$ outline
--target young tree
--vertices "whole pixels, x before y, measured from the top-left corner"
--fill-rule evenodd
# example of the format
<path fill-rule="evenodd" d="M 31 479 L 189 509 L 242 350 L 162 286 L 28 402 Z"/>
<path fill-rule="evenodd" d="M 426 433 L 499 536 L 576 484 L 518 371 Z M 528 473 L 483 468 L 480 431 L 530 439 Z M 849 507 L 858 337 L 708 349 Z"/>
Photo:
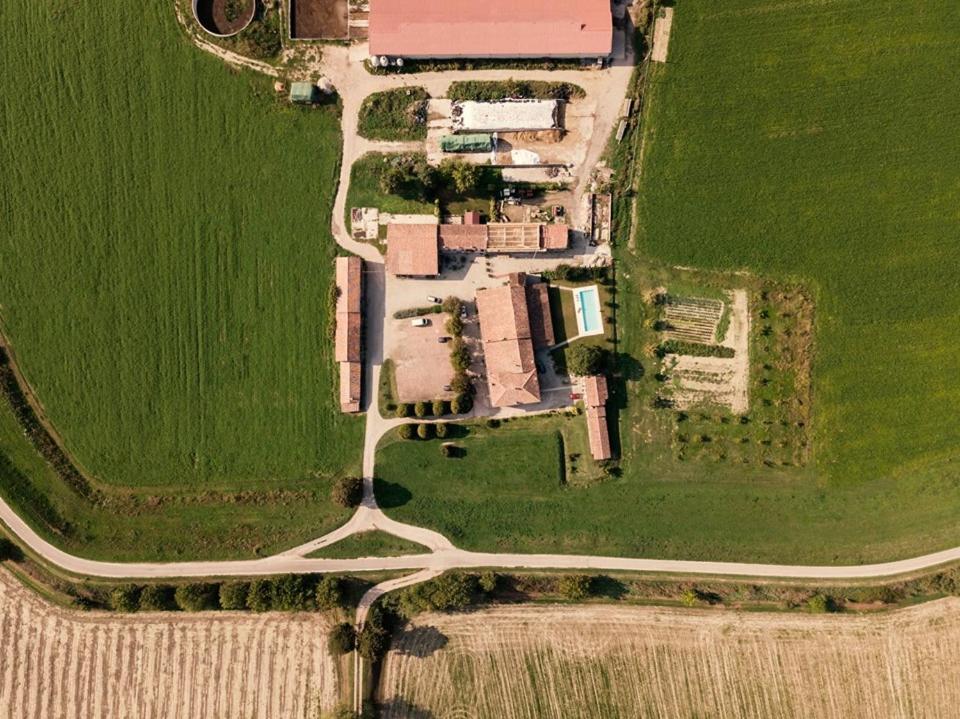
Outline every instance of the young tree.
<path fill-rule="evenodd" d="M 336 657 L 353 651 L 356 645 L 356 633 L 354 627 L 348 623 L 342 623 L 333 627 L 328 636 L 328 647 L 331 654 Z"/>
<path fill-rule="evenodd" d="M 174 590 L 172 586 L 164 584 L 152 584 L 144 586 L 139 598 L 139 609 L 142 611 L 166 611 L 174 608 Z"/>
<path fill-rule="evenodd" d="M 139 605 L 139 599 L 141 591 L 141 587 L 134 584 L 123 584 L 115 587 L 110 594 L 109 602 L 112 609 L 119 612 L 135 612 Z"/>
<path fill-rule="evenodd" d="M 21 556 L 19 549 L 12 541 L 5 537 L 0 537 L 0 561 L 4 561 L 9 560 L 18 561 Z"/>
<path fill-rule="evenodd" d="M 471 380 L 464 370 L 456 373 L 451 383 L 451 390 L 458 395 L 462 395 L 469 394 L 472 389 Z"/>
<path fill-rule="evenodd" d="M 410 440 L 414 438 L 416 432 L 414 424 L 403 424 L 398 429 L 398 433 L 401 439 Z"/>
<path fill-rule="evenodd" d="M 579 376 L 589 376 L 598 374 L 602 371 L 605 358 L 605 353 L 602 347 L 595 345 L 585 345 L 581 343 L 575 343 L 566 350 L 566 363 L 569 374 Z"/>
<path fill-rule="evenodd" d="M 443 177 L 453 188 L 456 193 L 461 196 L 473 193 L 478 186 L 481 176 L 481 168 L 477 165 L 465 161 L 458 158 L 446 158 L 440 163 L 439 170 Z"/>
<path fill-rule="evenodd" d="M 428 411 L 426 402 L 420 401 L 415 404 L 414 413 L 417 418 L 422 418 L 426 416 Z"/>
<path fill-rule="evenodd" d="M 343 582 L 339 577 L 331 575 L 324 575 L 318 584 L 315 590 L 315 600 L 318 609 L 323 610 L 333 609 L 342 606 L 344 600 L 343 589 Z"/>
<path fill-rule="evenodd" d="M 334 485 L 331 492 L 331 498 L 333 502 L 342 507 L 350 508 L 358 506 L 361 502 L 363 497 L 363 481 L 361 477 L 343 477 L 337 480 Z"/>
<path fill-rule="evenodd" d="M 262 612 L 269 611 L 272 607 L 272 590 L 270 580 L 264 579 L 255 579 L 250 583 L 246 601 L 247 608 L 256 612 Z"/>
<path fill-rule="evenodd" d="M 459 315 L 460 314 L 454 314 L 447 319 L 446 326 L 447 332 L 455 337 L 461 337 L 463 332 L 463 322 Z"/>
<path fill-rule="evenodd" d="M 432 438 L 434 433 L 434 428 L 432 424 L 428 423 L 422 423 L 417 426 L 417 434 L 419 438 L 423 440 L 427 440 Z"/>
<path fill-rule="evenodd" d="M 438 423 L 435 428 L 435 434 L 437 438 L 442 439 L 448 437 L 449 425 L 446 423 Z"/>
<path fill-rule="evenodd" d="M 584 599 L 590 595 L 592 587 L 592 578 L 587 575 L 562 575 L 557 582 L 557 591 L 565 598 L 576 601 Z"/>
<path fill-rule="evenodd" d="M 398 403 L 396 409 L 395 413 L 396 417 L 400 418 L 404 418 L 409 416 L 410 412 L 410 408 L 409 404 L 405 403 Z"/>
<path fill-rule="evenodd" d="M 181 609 L 192 612 L 218 608 L 219 586 L 215 584 L 205 583 L 191 583 L 177 586 L 174 595 L 176 603 Z"/>
<path fill-rule="evenodd" d="M 470 366 L 471 358 L 469 349 L 461 337 L 456 337 L 451 344 L 451 364 L 456 372 L 465 372 Z"/>
<path fill-rule="evenodd" d="M 434 417 L 440 417 L 444 416 L 447 412 L 447 406 L 445 401 L 441 399 L 437 399 L 432 402 L 431 410 Z"/>
<path fill-rule="evenodd" d="M 222 584 L 220 588 L 219 595 L 220 606 L 225 610 L 242 610 L 247 608 L 247 600 L 250 589 L 250 583 L 242 581 L 229 581 Z"/>

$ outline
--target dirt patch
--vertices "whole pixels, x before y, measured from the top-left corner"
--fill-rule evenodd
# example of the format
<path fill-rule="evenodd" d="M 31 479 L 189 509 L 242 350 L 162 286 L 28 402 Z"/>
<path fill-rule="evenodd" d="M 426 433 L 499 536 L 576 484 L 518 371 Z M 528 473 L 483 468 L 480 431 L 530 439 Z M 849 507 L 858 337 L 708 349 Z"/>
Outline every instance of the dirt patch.
<path fill-rule="evenodd" d="M 250 23 L 254 15 L 256 4 L 255 0 L 198 0 L 196 4 L 196 17 L 201 26 L 211 34 L 226 36 L 236 34 Z"/>
<path fill-rule="evenodd" d="M 181 613 L 124 615 L 69 611 L 48 604 L 16 582 L 7 572 L 0 569 L 0 643 L 4 648 L 4 659 L 0 666 L 0 716 L 30 719 L 105 717 L 135 717 L 146 719 L 185 717 L 276 718 L 307 719 L 332 710 L 337 698 L 336 669 L 325 645 L 329 621 L 320 614 Z"/>
<path fill-rule="evenodd" d="M 673 7 L 662 8 L 655 24 L 653 47 L 651 53 L 651 59 L 655 62 L 666 62 L 668 53 L 668 49 L 673 16 Z"/>
<path fill-rule="evenodd" d="M 773 614 L 612 606 L 502 607 L 466 614 L 421 616 L 399 637 L 386 658 L 379 692 L 388 718 L 464 716 L 479 719 L 498 717 L 560 716 L 572 719 L 592 717 L 724 717 L 728 719 L 863 716 L 890 717 L 953 717 L 960 697 L 960 599 L 950 598 L 879 616 Z M 442 647 L 416 645 L 437 636 L 445 638 Z"/>
<path fill-rule="evenodd" d="M 291 12 L 291 21 L 290 34 L 293 39 L 347 39 L 349 21 L 347 0 L 290 0 Z"/>

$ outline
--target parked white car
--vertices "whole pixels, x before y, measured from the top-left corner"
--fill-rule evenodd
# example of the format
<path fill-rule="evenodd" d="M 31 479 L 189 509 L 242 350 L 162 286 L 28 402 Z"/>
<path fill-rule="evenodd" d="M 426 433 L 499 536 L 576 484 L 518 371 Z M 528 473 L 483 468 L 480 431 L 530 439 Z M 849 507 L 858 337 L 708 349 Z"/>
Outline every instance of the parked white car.
<path fill-rule="evenodd" d="M 429 319 L 425 318 L 417 318 L 412 320 L 411 321 L 411 325 L 415 327 L 424 327 L 429 325 L 430 323 Z"/>

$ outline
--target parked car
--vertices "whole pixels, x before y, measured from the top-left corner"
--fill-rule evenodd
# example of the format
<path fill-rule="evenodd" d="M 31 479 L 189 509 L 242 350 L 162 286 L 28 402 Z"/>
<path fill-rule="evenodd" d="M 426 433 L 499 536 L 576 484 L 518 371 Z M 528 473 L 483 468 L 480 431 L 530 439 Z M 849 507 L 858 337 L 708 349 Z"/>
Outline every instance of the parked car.
<path fill-rule="evenodd" d="M 418 318 L 411 320 L 411 325 L 415 327 L 424 327 L 430 325 L 430 320 L 426 318 Z"/>
<path fill-rule="evenodd" d="M 441 298 L 434 296 L 427 296 L 427 300 L 432 303 L 437 304 L 441 304 L 442 302 Z"/>
<path fill-rule="evenodd" d="M 452 386 L 450 385 L 444 385 L 443 391 L 448 392 L 452 391 Z"/>
<path fill-rule="evenodd" d="M 466 319 L 468 315 L 468 310 L 465 304 L 461 304 L 460 307 L 460 318 L 462 319 Z"/>
<path fill-rule="evenodd" d="M 450 340 L 450 336 L 440 336 L 442 337 L 438 337 L 438 342 L 441 343 L 446 343 Z"/>

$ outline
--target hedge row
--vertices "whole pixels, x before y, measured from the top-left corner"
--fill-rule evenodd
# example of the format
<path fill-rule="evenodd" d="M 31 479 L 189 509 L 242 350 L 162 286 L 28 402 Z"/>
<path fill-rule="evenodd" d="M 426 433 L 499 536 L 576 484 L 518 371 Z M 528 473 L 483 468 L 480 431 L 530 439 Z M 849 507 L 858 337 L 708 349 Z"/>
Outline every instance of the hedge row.
<path fill-rule="evenodd" d="M 328 610 L 345 605 L 343 582 L 338 576 L 298 575 L 291 574 L 275 578 L 266 578 L 249 581 L 202 582 L 175 585 L 165 584 L 125 584 L 114 587 L 109 596 L 110 608 L 121 612 L 182 610 L 187 611 L 223 610 L 280 611 L 297 611 Z"/>

